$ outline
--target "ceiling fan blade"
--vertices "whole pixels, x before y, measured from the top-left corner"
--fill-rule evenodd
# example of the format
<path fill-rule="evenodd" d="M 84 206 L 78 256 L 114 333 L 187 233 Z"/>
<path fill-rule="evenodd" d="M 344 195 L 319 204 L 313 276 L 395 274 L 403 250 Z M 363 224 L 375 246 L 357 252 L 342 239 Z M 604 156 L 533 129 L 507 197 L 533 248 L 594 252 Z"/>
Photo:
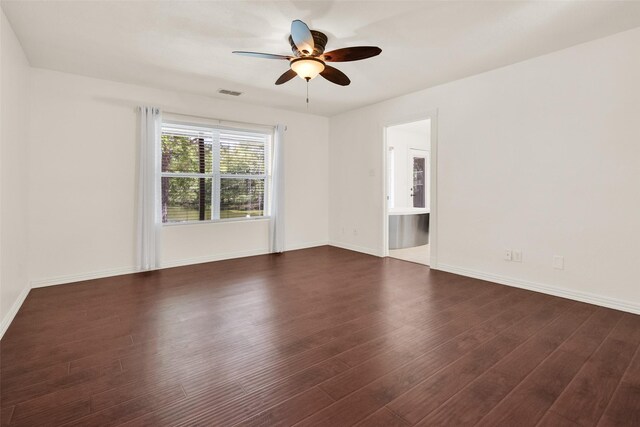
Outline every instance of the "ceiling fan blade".
<path fill-rule="evenodd" d="M 280 85 L 292 79 L 297 76 L 296 72 L 291 69 L 288 70 L 282 74 L 275 83 L 276 85 Z"/>
<path fill-rule="evenodd" d="M 293 20 L 291 27 L 291 36 L 294 43 L 297 48 L 301 52 L 306 55 L 312 54 L 314 49 L 315 44 L 312 33 L 308 27 L 303 21 L 299 20 Z"/>
<path fill-rule="evenodd" d="M 257 52 L 237 51 L 233 51 L 232 53 L 245 56 L 261 58 L 266 59 L 273 59 L 288 60 L 292 58 L 289 56 L 273 54 L 263 53 Z"/>
<path fill-rule="evenodd" d="M 372 46 L 360 46 L 356 47 L 351 47 L 339 49 L 329 52 L 323 54 L 324 60 L 331 62 L 341 62 L 354 61 L 366 59 L 380 54 L 382 50 L 378 47 Z"/>
<path fill-rule="evenodd" d="M 343 86 L 346 86 L 350 84 L 350 80 L 344 73 L 339 70 L 335 68 L 325 64 L 325 69 L 319 74 L 333 83 Z"/>

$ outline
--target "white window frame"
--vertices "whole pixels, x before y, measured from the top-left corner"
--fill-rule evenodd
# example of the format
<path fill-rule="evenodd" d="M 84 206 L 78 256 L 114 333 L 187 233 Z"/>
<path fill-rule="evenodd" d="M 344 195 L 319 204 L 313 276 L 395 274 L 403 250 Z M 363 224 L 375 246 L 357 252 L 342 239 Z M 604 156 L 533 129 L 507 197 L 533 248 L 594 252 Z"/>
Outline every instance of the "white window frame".
<path fill-rule="evenodd" d="M 410 148 L 408 150 L 408 161 L 409 183 L 411 187 L 407 202 L 407 206 L 413 207 L 414 203 L 414 188 L 413 186 L 414 158 L 424 158 L 425 162 L 425 167 L 424 176 L 425 182 L 423 208 L 415 208 L 418 209 L 426 209 L 429 207 L 430 199 L 429 195 L 430 191 L 429 181 L 430 177 L 430 166 L 429 151 L 421 148 Z"/>
<path fill-rule="evenodd" d="M 211 219 L 207 220 L 172 221 L 162 223 L 163 226 L 190 225 L 212 223 L 247 221 L 266 220 L 270 219 L 272 172 L 272 165 L 273 129 L 271 132 L 253 129 L 246 129 L 233 127 L 164 119 L 162 123 L 162 128 L 166 125 L 180 127 L 185 127 L 195 130 L 200 130 L 203 134 L 212 133 L 212 173 L 204 173 L 160 172 L 159 180 L 165 177 L 206 178 L 212 179 L 211 210 Z M 221 174 L 220 169 L 220 135 L 221 131 L 245 132 L 265 135 L 265 173 L 260 175 L 244 174 Z M 220 218 L 221 179 L 264 179 L 264 215 L 260 216 L 229 218 Z M 160 144 L 162 144 L 162 138 L 160 138 Z"/>

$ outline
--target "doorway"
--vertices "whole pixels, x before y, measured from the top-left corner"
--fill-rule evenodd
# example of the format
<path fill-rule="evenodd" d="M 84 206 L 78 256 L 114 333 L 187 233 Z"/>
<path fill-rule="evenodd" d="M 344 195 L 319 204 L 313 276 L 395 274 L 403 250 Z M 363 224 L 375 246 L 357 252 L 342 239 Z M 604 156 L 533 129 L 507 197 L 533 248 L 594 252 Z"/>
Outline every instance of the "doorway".
<path fill-rule="evenodd" d="M 386 183 L 386 229 L 387 255 L 391 257 L 430 266 L 430 240 L 429 231 L 430 227 L 431 185 L 431 118 L 412 122 L 389 126 L 385 128 L 387 176 Z"/>

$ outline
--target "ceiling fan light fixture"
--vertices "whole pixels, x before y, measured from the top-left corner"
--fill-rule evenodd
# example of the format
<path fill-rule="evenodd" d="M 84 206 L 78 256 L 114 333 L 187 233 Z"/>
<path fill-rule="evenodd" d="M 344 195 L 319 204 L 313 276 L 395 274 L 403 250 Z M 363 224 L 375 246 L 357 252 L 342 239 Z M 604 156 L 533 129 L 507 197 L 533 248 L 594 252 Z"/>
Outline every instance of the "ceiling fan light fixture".
<path fill-rule="evenodd" d="M 311 80 L 324 71 L 325 67 L 324 62 L 316 58 L 308 57 L 302 58 L 297 58 L 291 61 L 290 66 L 293 71 L 301 78 L 305 80 Z"/>
<path fill-rule="evenodd" d="M 342 86 L 347 86 L 352 82 L 342 71 L 324 63 L 358 61 L 376 56 L 381 53 L 381 48 L 374 46 L 357 46 L 342 48 L 325 53 L 327 38 L 326 34 L 315 30 L 310 30 L 307 24 L 297 19 L 292 22 L 289 41 L 294 56 L 245 51 L 233 51 L 233 53 L 250 57 L 288 61 L 290 67 L 276 80 L 275 85 L 282 85 L 298 76 L 307 82 L 307 93 L 308 91 L 308 82 L 319 75 L 330 82 Z"/>

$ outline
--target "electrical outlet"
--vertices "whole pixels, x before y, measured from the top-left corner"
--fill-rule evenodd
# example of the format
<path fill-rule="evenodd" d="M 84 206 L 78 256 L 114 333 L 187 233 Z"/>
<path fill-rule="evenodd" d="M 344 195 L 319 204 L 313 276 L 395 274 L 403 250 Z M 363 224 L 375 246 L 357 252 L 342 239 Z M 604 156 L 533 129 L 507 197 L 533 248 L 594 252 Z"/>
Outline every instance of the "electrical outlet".
<path fill-rule="evenodd" d="M 553 267 L 556 269 L 563 270 L 564 268 L 564 258 L 565 257 L 556 255 L 556 256 L 553 257 Z"/>
<path fill-rule="evenodd" d="M 513 255 L 512 260 L 515 262 L 522 262 L 522 251 L 520 250 L 514 250 L 512 254 Z"/>
<path fill-rule="evenodd" d="M 512 251 L 511 249 L 507 249 L 504 251 L 503 258 L 504 260 L 508 261 L 512 261 Z"/>

